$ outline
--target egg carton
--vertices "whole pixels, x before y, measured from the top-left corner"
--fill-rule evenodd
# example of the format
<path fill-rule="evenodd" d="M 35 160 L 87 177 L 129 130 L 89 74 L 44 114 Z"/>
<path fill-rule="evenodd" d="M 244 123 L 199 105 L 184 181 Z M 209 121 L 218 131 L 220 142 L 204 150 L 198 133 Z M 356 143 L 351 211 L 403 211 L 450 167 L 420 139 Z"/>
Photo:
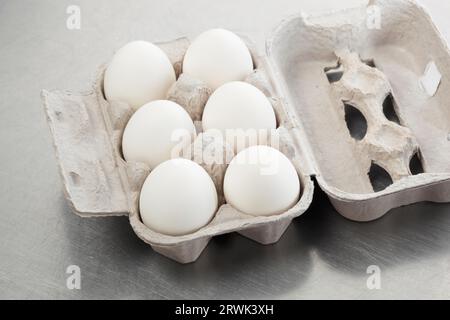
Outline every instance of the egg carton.
<path fill-rule="evenodd" d="M 267 55 L 259 56 L 247 40 L 255 65 L 255 71 L 245 80 L 259 88 L 271 101 L 277 116 L 280 143 L 277 147 L 292 161 L 298 173 L 302 188 L 299 202 L 284 214 L 267 217 L 249 216 L 224 203 L 220 207 L 213 220 L 206 226 L 194 233 L 182 236 L 168 236 L 152 231 L 143 224 L 139 216 L 138 199 L 140 189 L 150 170 L 145 164 L 124 162 L 121 152 L 121 136 L 133 110 L 126 104 L 106 101 L 102 88 L 104 66 L 100 70 L 92 90 L 85 93 L 55 92 L 43 91 L 42 96 L 53 138 L 67 198 L 74 212 L 83 217 L 102 217 L 127 215 L 134 232 L 156 251 L 181 263 L 195 262 L 213 236 L 233 232 L 237 232 L 262 244 L 270 244 L 278 241 L 293 219 L 304 213 L 310 205 L 314 190 L 313 177 L 326 193 L 337 212 L 354 221 L 370 221 L 379 218 L 393 208 L 421 201 L 450 202 L 450 108 L 448 99 L 450 67 L 450 52 L 426 11 L 412 0 L 378 0 L 356 8 L 314 16 L 300 15 L 291 17 L 282 22 L 267 41 Z M 212 91 L 201 82 L 181 74 L 183 56 L 190 42 L 184 38 L 160 45 L 174 65 L 178 80 L 168 93 L 168 98 L 185 107 L 201 133 L 201 111 Z M 223 202 L 222 188 L 225 165 L 204 166 L 213 179 Z"/>

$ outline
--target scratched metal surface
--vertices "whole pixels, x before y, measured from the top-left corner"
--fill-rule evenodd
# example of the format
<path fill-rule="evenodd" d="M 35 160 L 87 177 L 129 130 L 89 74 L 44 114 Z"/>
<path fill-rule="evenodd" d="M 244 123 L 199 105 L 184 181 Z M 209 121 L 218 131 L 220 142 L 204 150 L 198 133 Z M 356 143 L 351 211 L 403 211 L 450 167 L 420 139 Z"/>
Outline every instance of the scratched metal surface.
<path fill-rule="evenodd" d="M 361 1 L 285 1 L 225 1 L 213 5 L 211 1 L 108 1 L 2 1 L 0 6 L 0 298 L 75 299 L 100 298 L 339 298 L 347 299 L 398 298 L 450 298 L 450 205 L 419 204 L 395 210 L 383 219 L 369 224 L 360 224 L 347 221 L 335 212 L 323 194 L 317 190 L 313 205 L 306 215 L 295 221 L 278 245 L 264 247 L 235 234 L 215 238 L 196 264 L 182 266 L 155 253 L 135 236 L 125 218 L 83 219 L 71 214 L 63 196 L 50 136 L 39 97 L 41 88 L 82 90 L 88 88 L 96 67 L 117 47 L 131 39 L 166 40 L 185 35 L 193 36 L 208 28 L 220 26 L 248 34 L 262 47 L 266 34 L 284 17 L 302 10 L 309 12 L 352 5 Z M 424 0 L 442 32 L 450 41 L 450 3 L 436 0 Z M 82 11 L 82 30 L 70 31 L 66 29 L 66 7 L 71 4 L 78 4 Z M 78 265 L 81 269 L 81 290 L 67 290 L 65 269 L 70 265 Z M 381 270 L 381 290 L 369 290 L 366 285 L 368 265 L 378 265 Z"/>

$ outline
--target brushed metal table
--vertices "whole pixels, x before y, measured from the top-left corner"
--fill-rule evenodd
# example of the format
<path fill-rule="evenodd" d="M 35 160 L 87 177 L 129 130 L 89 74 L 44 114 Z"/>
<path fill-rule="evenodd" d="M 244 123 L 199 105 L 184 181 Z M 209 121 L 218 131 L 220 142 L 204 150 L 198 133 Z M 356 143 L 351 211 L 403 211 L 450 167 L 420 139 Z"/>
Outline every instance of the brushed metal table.
<path fill-rule="evenodd" d="M 325 195 L 317 187 L 313 205 L 305 215 L 294 222 L 277 245 L 262 246 L 236 234 L 222 236 L 214 239 L 196 263 L 182 266 L 155 253 L 135 236 L 126 218 L 82 219 L 72 214 L 64 199 L 49 131 L 40 99 L 40 89 L 68 89 L 76 91 L 88 89 L 97 67 L 109 57 L 114 49 L 131 40 L 165 41 L 186 35 L 192 37 L 207 29 L 218 26 L 248 34 L 262 51 L 265 37 L 283 18 L 300 11 L 311 12 L 354 5 L 363 1 L 291 1 L 287 0 L 259 1 L 223 1 L 219 4 L 208 0 L 186 1 L 139 1 L 79 0 L 49 1 L 1 0 L 0 6 L 0 298 L 9 299 L 169 298 L 244 299 L 248 298 L 301 299 L 307 298 L 384 299 L 450 299 L 450 205 L 422 203 L 394 210 L 383 219 L 363 225 L 346 220 L 333 210 Z M 450 3 L 436 0 L 421 0 L 429 9 L 444 36 L 450 41 Z M 67 287 L 67 268 L 72 265 L 79 266 L 81 274 L 81 288 L 72 290 Z M 67 28 L 68 8 L 75 4 L 80 10 L 81 24 L 79 30 Z M 379 282 L 379 289 L 373 287 L 374 275 Z M 367 274 L 374 269 L 376 274 Z"/>

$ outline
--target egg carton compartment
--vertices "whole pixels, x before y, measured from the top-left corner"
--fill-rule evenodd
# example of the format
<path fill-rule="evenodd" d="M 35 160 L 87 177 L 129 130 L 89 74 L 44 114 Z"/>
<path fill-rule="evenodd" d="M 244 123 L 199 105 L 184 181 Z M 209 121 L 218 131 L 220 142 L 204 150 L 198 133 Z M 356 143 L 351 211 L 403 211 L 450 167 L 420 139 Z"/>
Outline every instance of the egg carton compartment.
<path fill-rule="evenodd" d="M 291 137 L 290 131 L 295 129 L 287 112 L 273 90 L 272 84 L 265 71 L 266 65 L 264 58 L 256 55 L 249 41 L 247 40 L 255 65 L 254 71 L 245 81 L 259 88 L 272 101 L 278 124 L 277 134 L 279 141 L 276 147 L 291 160 L 298 173 L 301 186 L 301 195 L 297 204 L 285 213 L 267 217 L 256 217 L 240 212 L 224 201 L 222 184 L 227 165 L 217 164 L 208 165 L 199 162 L 211 176 L 218 190 L 220 206 L 214 218 L 208 225 L 193 233 L 182 236 L 169 236 L 153 231 L 143 224 L 139 212 L 139 196 L 142 185 L 151 170 L 146 164 L 127 162 L 123 159 L 121 144 L 124 129 L 133 112 L 133 108 L 124 103 L 106 101 L 103 90 L 103 78 L 105 66 L 100 67 L 97 78 L 91 91 L 80 94 L 42 91 L 43 100 L 51 130 L 63 180 L 66 196 L 74 212 L 81 216 L 88 217 L 128 215 L 132 228 L 139 237 L 156 251 L 178 262 L 187 263 L 195 261 L 207 245 L 210 239 L 215 236 L 236 231 L 246 237 L 263 244 L 271 244 L 277 242 L 295 217 L 299 216 L 306 211 L 312 200 L 314 186 L 310 176 L 303 167 L 304 162 Z M 184 38 L 159 45 L 169 57 L 177 73 L 177 81 L 168 92 L 168 99 L 178 103 L 184 107 L 195 122 L 199 137 L 206 137 L 203 144 L 216 143 L 213 139 L 208 141 L 207 133 L 203 133 L 200 120 L 203 109 L 212 91 L 200 81 L 181 74 L 181 65 L 185 51 L 189 45 L 189 41 Z M 195 143 L 185 147 L 194 149 L 190 156 L 195 161 L 195 153 L 203 150 L 195 147 Z M 235 152 L 226 149 L 224 154 L 231 158 Z M 224 145 L 218 145 L 208 150 L 222 149 Z"/>
<path fill-rule="evenodd" d="M 275 31 L 267 43 L 267 55 L 278 92 L 284 98 L 286 108 L 292 111 L 294 124 L 303 130 L 297 137 L 308 156 L 312 173 L 337 210 L 348 219 L 359 221 L 369 221 L 379 218 L 393 208 L 421 201 L 450 202 L 450 82 L 450 51 L 424 8 L 410 0 L 376 0 L 360 7 L 317 16 L 298 15 L 285 20 Z"/>

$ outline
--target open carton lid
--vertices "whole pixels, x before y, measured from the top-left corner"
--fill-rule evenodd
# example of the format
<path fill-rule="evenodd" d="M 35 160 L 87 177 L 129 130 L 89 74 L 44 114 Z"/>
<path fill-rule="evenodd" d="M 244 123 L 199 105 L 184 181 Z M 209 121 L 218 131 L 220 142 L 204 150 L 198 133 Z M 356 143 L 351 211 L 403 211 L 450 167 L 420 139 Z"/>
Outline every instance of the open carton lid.
<path fill-rule="evenodd" d="M 448 98 L 450 91 L 450 52 L 445 42 L 425 10 L 413 1 L 405 0 L 375 0 L 364 6 L 317 16 L 298 15 L 290 18 L 281 23 L 267 42 L 267 55 L 274 84 L 285 105 L 293 114 L 297 129 L 293 134 L 311 175 L 315 176 L 320 186 L 328 195 L 335 208 L 344 216 L 354 221 L 369 221 L 377 219 L 393 208 L 421 201 L 450 202 L 450 102 Z M 375 193 L 377 176 L 371 177 L 371 169 L 382 168 L 379 178 L 387 174 L 391 185 Z M 366 121 L 363 136 L 352 137 L 353 121 Z M 358 108 L 360 119 L 348 119 L 347 106 Z M 422 170 L 415 172 L 411 162 L 418 156 Z M 391 119 L 389 113 L 394 112 L 397 119 Z M 386 110 L 390 103 L 391 110 Z"/>

